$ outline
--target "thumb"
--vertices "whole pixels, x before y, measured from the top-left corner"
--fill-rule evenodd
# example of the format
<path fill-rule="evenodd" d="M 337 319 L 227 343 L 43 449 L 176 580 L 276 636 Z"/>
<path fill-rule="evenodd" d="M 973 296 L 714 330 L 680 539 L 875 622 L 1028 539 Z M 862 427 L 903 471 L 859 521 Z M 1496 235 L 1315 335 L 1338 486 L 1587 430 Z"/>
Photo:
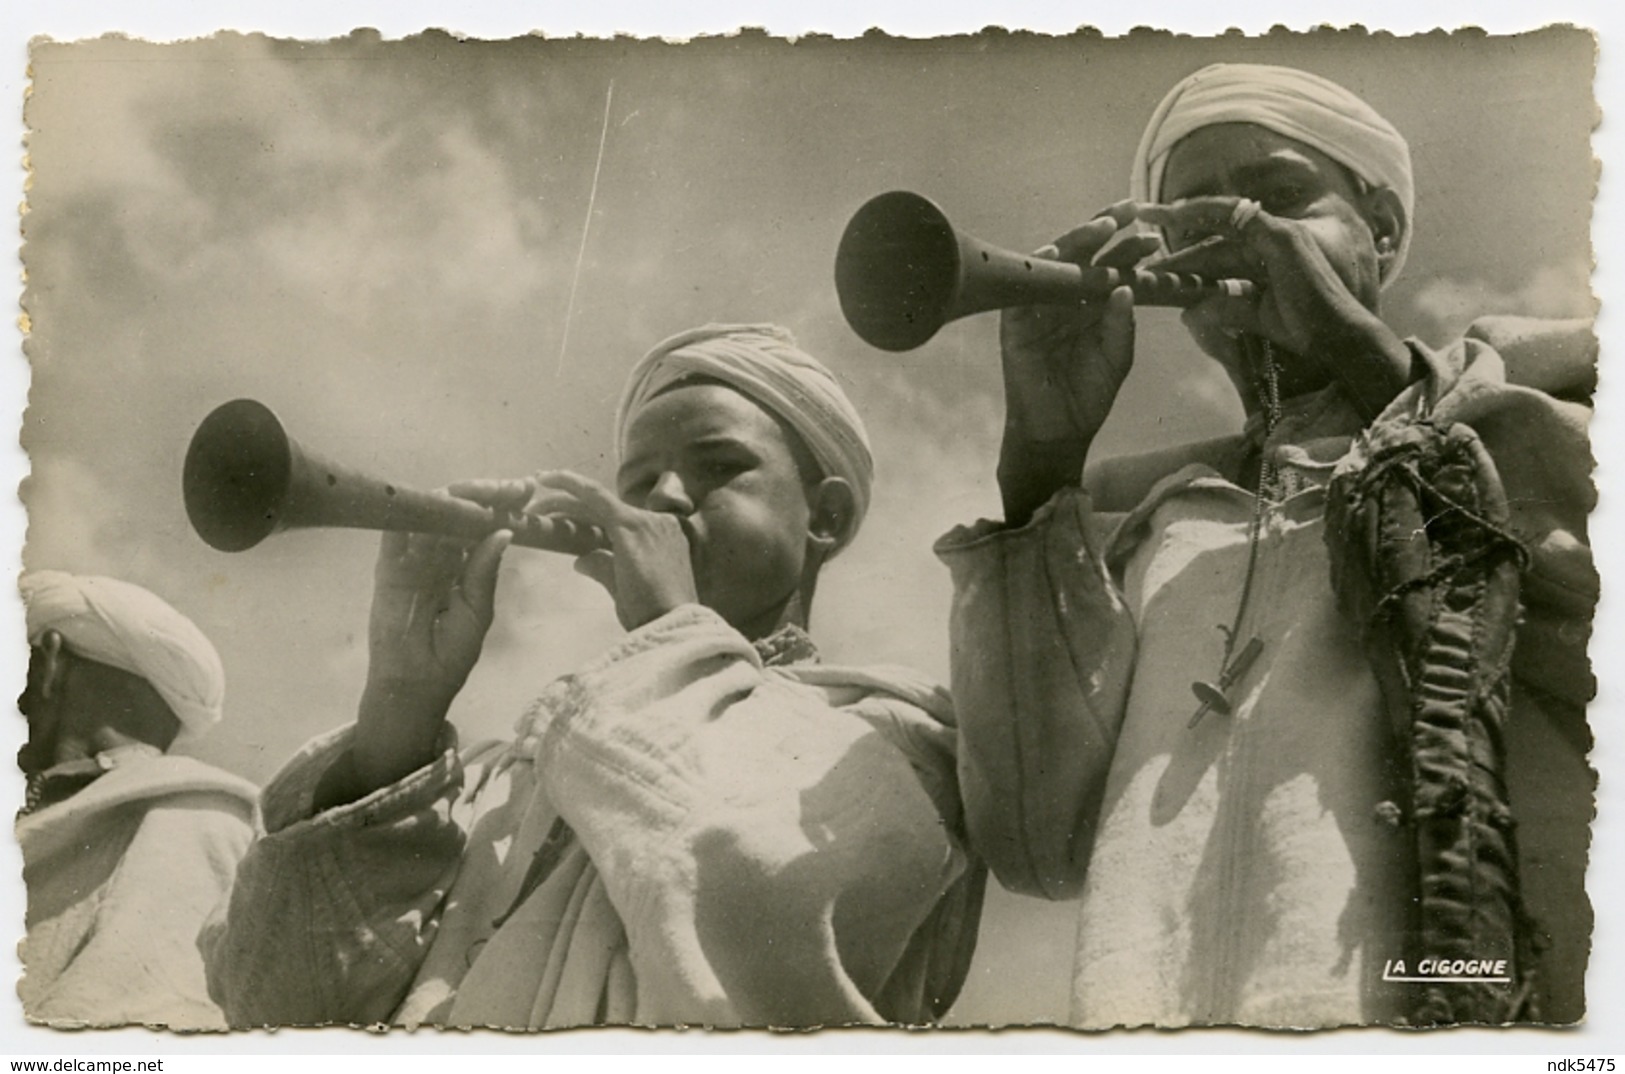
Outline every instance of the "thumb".
<path fill-rule="evenodd" d="M 613 597 L 616 592 L 614 558 L 613 553 L 607 550 L 595 550 L 579 557 L 575 560 L 573 568 L 575 572 L 598 583 Z"/>
<path fill-rule="evenodd" d="M 1134 304 L 1132 290 L 1126 286 L 1116 288 L 1109 297 L 1101 323 L 1102 345 L 1109 358 L 1126 370 L 1133 357 L 1135 336 Z"/>
<path fill-rule="evenodd" d="M 470 554 L 464 570 L 461 589 L 464 601 L 481 622 L 490 622 L 494 616 L 494 599 L 501 559 L 513 536 L 512 531 L 499 530 L 483 539 Z"/>
<path fill-rule="evenodd" d="M 1222 305 L 1222 299 L 1213 298 L 1184 310 L 1180 319 L 1199 347 L 1208 355 L 1227 365 L 1240 361 L 1235 329 L 1228 323 L 1230 319 Z"/>
<path fill-rule="evenodd" d="M 1242 332 L 1258 333 L 1259 327 L 1259 308 L 1262 300 L 1260 296 L 1240 296 L 1220 294 L 1211 296 L 1183 311 L 1181 320 L 1194 335 L 1221 330 L 1232 335 Z"/>

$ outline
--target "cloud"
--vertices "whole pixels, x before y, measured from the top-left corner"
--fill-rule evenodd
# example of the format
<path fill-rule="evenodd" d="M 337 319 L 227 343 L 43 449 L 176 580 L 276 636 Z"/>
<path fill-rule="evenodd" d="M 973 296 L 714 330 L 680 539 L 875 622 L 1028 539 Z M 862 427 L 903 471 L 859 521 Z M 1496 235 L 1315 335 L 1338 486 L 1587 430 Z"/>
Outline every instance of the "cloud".
<path fill-rule="evenodd" d="M 90 506 L 107 504 L 110 492 L 91 467 L 72 458 L 54 458 L 35 463 L 32 474 L 23 481 L 19 495 L 29 513 L 29 528 L 24 563 L 30 569 L 59 568 L 66 565 L 82 573 L 106 573 L 113 564 L 99 550 L 99 541 L 108 538 Z"/>
<path fill-rule="evenodd" d="M 363 34 L 332 42 L 275 42 L 236 35 L 160 47 L 129 41 L 39 47 L 32 57 L 28 277 L 34 318 L 29 561 L 147 583 L 198 620 L 227 660 L 230 715 L 207 755 L 262 781 L 307 738 L 352 719 L 365 675 L 373 535 L 294 533 L 236 557 L 210 552 L 187 530 L 177 494 L 179 461 L 194 423 L 222 399 L 248 394 L 271 402 L 303 442 L 359 469 L 423 488 L 457 477 L 567 464 L 606 477 L 607 417 L 625 368 L 659 337 L 706 320 L 780 320 L 838 372 L 872 427 L 881 473 L 874 510 L 858 543 L 828 569 L 812 628 L 831 661 L 906 663 L 945 676 L 950 583 L 930 544 L 948 527 L 999 511 L 994 471 L 1002 413 L 995 315 L 968 319 L 913 355 L 881 355 L 859 344 L 839 318 L 829 272 L 840 225 L 868 196 L 896 186 L 928 192 L 966 231 L 1018 250 L 1036 247 L 1116 198 L 1145 113 L 1172 80 L 1238 46 L 1236 40 L 1106 39 L 716 43 L 699 49 L 559 39 L 476 45 L 437 34 L 389 44 Z M 1420 178 L 1432 177 L 1428 238 L 1415 263 L 1418 287 L 1394 303 L 1441 340 L 1482 312 L 1589 313 L 1584 251 L 1589 214 L 1589 65 L 1563 64 L 1522 38 L 1514 49 L 1465 38 L 1272 38 L 1243 46 L 1370 81 L 1384 112 L 1413 138 Z M 515 550 L 505 563 L 495 628 L 453 714 L 465 741 L 505 735 L 543 681 L 601 652 L 620 635 L 609 598 L 559 556 Z M 1094 451 L 1113 455 L 1234 430 L 1240 418 L 1231 386 L 1166 311 L 1144 311 L 1136 366 Z M 1071 914 L 995 895 L 981 967 L 981 1011 L 1065 1013 Z M 609 82 L 614 110 L 563 371 L 554 375 Z M 1496 269 L 1550 260 L 1553 265 L 1510 284 Z"/>
<path fill-rule="evenodd" d="M 330 314 L 372 324 L 381 314 L 412 320 L 432 318 L 445 308 L 490 313 L 514 308 L 536 292 L 552 266 L 536 247 L 553 236 L 550 221 L 539 202 L 514 186 L 510 168 L 470 117 L 398 110 L 396 79 L 356 80 L 341 93 L 261 43 L 245 47 L 265 54 L 250 77 L 220 87 L 217 94 L 129 102 L 129 121 L 148 131 L 148 151 L 169 167 L 163 203 L 168 219 L 143 218 L 133 240 L 157 249 L 174 272 L 242 271 L 260 274 L 259 286 L 292 291 Z M 177 237 L 194 239 L 188 248 L 176 249 Z"/>
<path fill-rule="evenodd" d="M 1563 263 L 1540 265 L 1521 283 L 1512 287 L 1498 287 L 1480 278 L 1435 277 L 1423 284 L 1409 301 L 1410 311 L 1421 324 L 1416 333 L 1435 347 L 1458 337 L 1476 318 L 1497 313 L 1549 318 L 1577 318 L 1594 316 L 1597 304 L 1590 287 L 1590 264 L 1574 259 Z"/>

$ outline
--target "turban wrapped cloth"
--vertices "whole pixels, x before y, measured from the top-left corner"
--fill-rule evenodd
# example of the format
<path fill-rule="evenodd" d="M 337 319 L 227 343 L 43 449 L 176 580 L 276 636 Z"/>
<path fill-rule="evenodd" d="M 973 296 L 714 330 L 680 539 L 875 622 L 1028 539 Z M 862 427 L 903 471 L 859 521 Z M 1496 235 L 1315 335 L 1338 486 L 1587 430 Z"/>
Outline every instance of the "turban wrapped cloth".
<path fill-rule="evenodd" d="M 1131 197 L 1138 201 L 1159 201 L 1165 165 L 1175 144 L 1200 128 L 1226 123 L 1250 123 L 1310 146 L 1341 164 L 1370 185 L 1392 189 L 1403 205 L 1404 219 L 1398 250 L 1383 275 L 1384 286 L 1400 273 L 1409 251 L 1414 205 L 1414 183 L 1408 144 L 1395 128 L 1362 100 L 1330 80 L 1296 69 L 1254 64 L 1214 64 L 1194 72 L 1170 90 L 1155 110 L 1139 143 L 1131 177 Z"/>
<path fill-rule="evenodd" d="M 734 388 L 787 423 L 800 436 L 824 475 L 844 478 L 853 489 L 856 507 L 854 523 L 847 532 L 847 542 L 857 531 L 870 503 L 874 466 L 868 436 L 859 414 L 824 364 L 798 348 L 789 332 L 774 325 L 710 325 L 675 335 L 654 347 L 632 370 L 619 406 L 616 419 L 617 451 L 624 455 L 628 430 L 635 416 L 657 395 L 680 380 L 691 377 L 708 377 Z"/>
<path fill-rule="evenodd" d="M 47 630 L 56 630 L 69 648 L 84 658 L 133 674 L 147 681 L 164 700 L 182 724 L 182 737 L 197 737 L 223 719 L 224 671 L 215 647 L 191 621 L 160 598 L 142 587 L 107 577 L 74 575 L 52 569 L 24 573 L 19 584 L 25 602 L 27 634 L 30 644 L 36 644 Z"/>

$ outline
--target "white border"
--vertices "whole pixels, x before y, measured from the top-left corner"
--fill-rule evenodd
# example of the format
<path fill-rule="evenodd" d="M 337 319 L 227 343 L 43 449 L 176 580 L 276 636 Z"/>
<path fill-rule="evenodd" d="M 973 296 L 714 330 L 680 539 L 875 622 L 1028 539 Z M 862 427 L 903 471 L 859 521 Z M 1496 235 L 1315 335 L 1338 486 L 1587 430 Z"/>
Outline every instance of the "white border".
<path fill-rule="evenodd" d="M 683 38 L 755 25 L 784 36 L 813 32 L 855 37 L 874 25 L 909 37 L 971 32 L 991 25 L 1060 33 L 1089 25 L 1111 36 L 1147 25 L 1195 34 L 1358 25 L 1400 34 L 1472 26 L 1501 34 L 1564 21 L 1599 32 L 1601 55 L 1596 92 L 1604 115 L 1593 145 L 1604 166 L 1593 235 L 1601 265 L 1593 283 L 1603 302 L 1602 404 L 1593 431 L 1603 497 L 1593 525 L 1606 599 L 1619 590 L 1622 525 L 1611 501 L 1625 457 L 1625 417 L 1610 423 L 1609 414 L 1625 414 L 1625 393 L 1614 374 L 1625 337 L 1613 310 L 1618 272 L 1609 270 L 1623 242 L 1617 173 L 1625 164 L 1614 129 L 1625 112 L 1624 67 L 1615 57 L 1625 43 L 1625 7 L 1616 0 L 1571 0 L 1538 4 L 1348 0 L 1248 0 L 1244 3 L 1073 4 L 1027 0 L 991 4 L 952 0 L 910 4 L 896 0 L 712 0 L 682 5 L 672 0 L 576 0 L 543 4 L 474 0 L 235 0 L 204 5 L 175 0 L 139 4 L 94 0 L 14 0 L 0 9 L 0 113 L 14 134 L 0 164 L 11 206 L 23 203 L 21 112 L 28 39 L 39 34 L 65 41 L 116 30 L 157 41 L 205 36 L 219 29 L 262 30 L 274 36 L 325 38 L 368 25 L 393 38 L 434 26 L 475 37 L 500 38 L 538 29 L 553 36 L 631 34 Z M 1532 1054 L 1517 1068 L 1542 1072 L 1549 1057 L 1625 1053 L 1625 1025 L 1616 1017 L 1625 1001 L 1625 800 L 1617 785 L 1625 779 L 1625 705 L 1612 659 L 1623 633 L 1618 601 L 1604 600 L 1591 653 L 1604 681 L 1591 718 L 1600 740 L 1594 758 L 1602 776 L 1588 889 L 1598 912 L 1588 989 L 1589 1023 L 1579 1031 L 1470 1031 L 1418 1035 L 1374 1030 L 1298 1035 L 1234 1031 L 1085 1035 L 1058 1031 L 895 1033 L 855 1032 L 785 1035 L 597 1031 L 531 1036 L 431 1033 L 376 1035 L 352 1031 L 282 1032 L 183 1039 L 139 1030 L 68 1034 L 12 1024 L 0 1013 L 0 1056 L 168 1055 L 182 1060 L 176 1069 L 203 1069 L 188 1056 L 314 1054 L 382 1057 L 433 1054 L 754 1053 L 766 1050 L 781 1054 L 930 1053 L 1237 1054 Z M 29 378 L 14 326 L 0 362 L 0 391 L 9 428 L 18 429 Z M 19 564 L 23 513 L 13 497 L 0 496 L 0 542 L 6 563 Z M 20 609 L 0 616 L 0 653 L 24 653 Z M 13 435 L 0 453 L 7 483 L 14 490 L 27 466 Z M 20 865 L 13 842 L 0 839 L 0 876 L 19 876 Z M 21 923 L 21 894 L 0 887 L 0 916 Z M 8 661 L 7 698 L 21 691 L 21 664 Z M 1 780 L 0 810 L 13 811 L 15 790 Z M 16 311 L 21 269 L 10 277 L 9 308 Z M 0 955 L 0 978 L 16 963 L 10 952 Z M 9 587 L 0 582 L 0 602 L 10 602 Z"/>

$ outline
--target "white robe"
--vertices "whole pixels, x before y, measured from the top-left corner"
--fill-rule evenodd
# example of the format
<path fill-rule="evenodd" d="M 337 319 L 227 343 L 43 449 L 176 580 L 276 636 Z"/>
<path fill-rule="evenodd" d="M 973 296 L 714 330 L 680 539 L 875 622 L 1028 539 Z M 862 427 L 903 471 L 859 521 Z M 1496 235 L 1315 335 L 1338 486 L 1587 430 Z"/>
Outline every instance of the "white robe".
<path fill-rule="evenodd" d="M 969 956 L 982 877 L 964 852 L 953 776 L 951 716 L 944 691 L 907 673 L 802 665 L 766 668 L 754 647 L 710 610 L 689 604 L 631 633 L 598 661 L 554 683 L 521 722 L 516 743 L 456 752 L 450 732 L 438 761 L 356 802 L 315 814 L 312 794 L 322 775 L 349 745 L 349 727 L 311 743 L 266 789 L 266 835 L 245 859 L 228 912 L 208 929 L 211 985 L 234 1025 L 340 1023 L 550 1028 L 591 1024 L 805 1025 L 926 1019 L 953 998 Z"/>
<path fill-rule="evenodd" d="M 248 782 L 190 757 L 121 753 L 113 768 L 71 797 L 20 819 L 16 825 L 28 897 L 27 934 L 19 947 L 25 973 L 17 987 L 27 1018 L 60 1026 L 146 1024 L 181 1029 L 224 1029 L 222 1013 L 208 998 L 197 940 L 202 924 L 230 887 L 236 864 L 252 840 L 257 789 Z"/>
<path fill-rule="evenodd" d="M 1080 898 L 1072 1019 L 1077 1026 L 1224 1024 L 1306 1027 L 1397 1021 L 1406 1012 L 1407 988 L 1383 980 L 1386 961 L 1403 956 L 1416 868 L 1403 831 L 1387 819 L 1407 773 L 1358 630 L 1341 615 L 1330 583 L 1323 520 L 1326 481 L 1362 423 L 1334 393 L 1297 401 L 1264 448 L 1297 488 L 1266 516 L 1239 645 L 1256 634 L 1265 648 L 1235 691 L 1233 714 L 1210 713 L 1193 729 L 1193 681 L 1215 679 L 1245 576 L 1254 497 L 1221 475 L 1235 469 L 1240 444 L 1235 438 L 1129 461 L 1085 490 L 1065 489 L 1019 530 L 988 521 L 950 533 L 937 547 L 954 574 L 953 685 L 960 713 L 962 784 L 973 843 L 1007 887 L 1052 898 Z M 1597 590 L 1583 531 L 1592 496 L 1585 431 L 1588 408 L 1543 395 L 1553 369 L 1589 367 L 1569 335 L 1531 334 L 1532 359 L 1515 330 L 1472 339 L 1438 355 L 1418 348 L 1433 374 L 1395 400 L 1387 419 L 1418 409 L 1474 426 L 1494 453 L 1512 505 L 1514 527 L 1533 553 L 1514 668 L 1520 680 L 1507 732 L 1512 803 L 1520 824 L 1524 895 L 1550 947 L 1545 977 L 1554 1021 L 1577 1019 L 1590 916 L 1582 887 L 1592 779 L 1584 761 L 1585 623 Z M 1488 337 L 1519 360 L 1516 385 Z"/>

